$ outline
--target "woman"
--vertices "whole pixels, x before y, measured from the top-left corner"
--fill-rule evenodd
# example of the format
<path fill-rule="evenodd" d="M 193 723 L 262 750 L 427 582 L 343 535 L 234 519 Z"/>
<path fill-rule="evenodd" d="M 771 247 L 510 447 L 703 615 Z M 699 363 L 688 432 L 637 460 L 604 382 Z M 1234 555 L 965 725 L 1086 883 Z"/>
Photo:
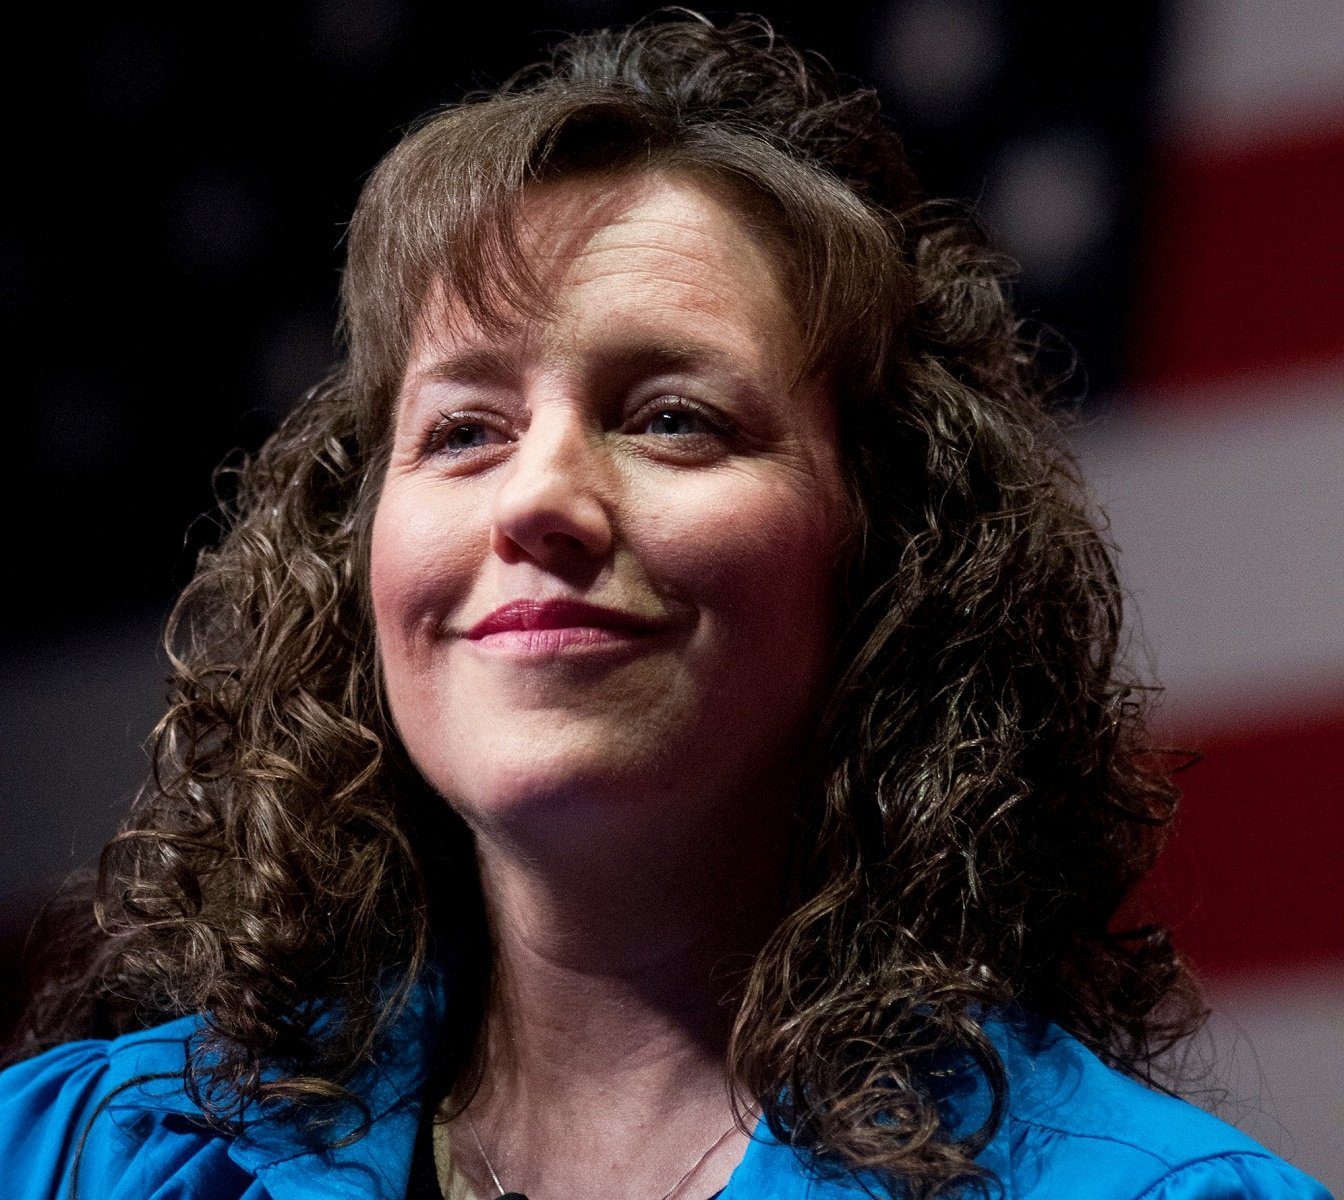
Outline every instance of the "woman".
<path fill-rule="evenodd" d="M 1157 1054 L 1198 1023 L 1193 987 L 1161 930 L 1118 930 L 1116 909 L 1161 847 L 1175 792 L 1145 744 L 1140 697 L 1116 667 L 1120 601 L 1108 551 L 1043 402 L 1044 387 L 996 281 L 1000 266 L 962 216 L 924 200 L 876 107 L 748 21 L 719 29 L 688 16 L 567 42 L 550 67 L 492 97 L 429 117 L 377 168 L 354 215 L 344 287 L 347 365 L 307 398 L 241 476 L 232 530 L 202 563 L 173 618 L 175 700 L 156 734 L 154 775 L 101 865 L 97 925 L 33 1002 L 18 1064 L 0 1078 L 0 1154 L 19 1197 L 662 1197 L 838 1197 L 863 1195 L 1322 1196 L 1320 1188 L 1234 1131 L 1144 1084 Z"/>

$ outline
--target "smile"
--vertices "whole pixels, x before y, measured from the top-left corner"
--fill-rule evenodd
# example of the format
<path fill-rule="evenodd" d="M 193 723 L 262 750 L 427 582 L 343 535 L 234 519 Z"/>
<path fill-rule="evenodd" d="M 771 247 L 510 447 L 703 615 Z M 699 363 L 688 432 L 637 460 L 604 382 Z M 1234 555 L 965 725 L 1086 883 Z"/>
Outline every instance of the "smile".
<path fill-rule="evenodd" d="M 547 655 L 568 651 L 615 649 L 649 638 L 669 628 L 669 622 L 621 610 L 569 600 L 540 600 L 522 599 L 506 603 L 472 626 L 461 636 L 483 648 L 520 656 Z"/>

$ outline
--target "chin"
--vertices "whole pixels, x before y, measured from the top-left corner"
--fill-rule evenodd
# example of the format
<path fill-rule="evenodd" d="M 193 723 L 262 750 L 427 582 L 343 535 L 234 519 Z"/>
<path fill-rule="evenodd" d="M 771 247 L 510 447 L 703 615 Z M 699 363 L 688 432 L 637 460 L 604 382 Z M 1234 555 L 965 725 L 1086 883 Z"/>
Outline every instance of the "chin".
<path fill-rule="evenodd" d="M 454 776 L 435 786 L 478 835 L 505 834 L 514 842 L 522 835 L 547 837 L 561 834 L 566 825 L 578 824 L 589 830 L 606 814 L 628 812 L 640 798 L 654 794 L 657 773 L 635 769 L 632 764 L 612 764 L 610 752 L 600 757 L 576 755 L 572 751 L 512 764 L 492 761 L 469 779 Z M 431 783 L 435 783 L 434 774 L 426 772 Z"/>
<path fill-rule="evenodd" d="M 715 828 L 734 828 L 751 823 L 738 781 L 719 780 L 709 764 L 686 754 L 614 762 L 609 748 L 601 758 L 582 761 L 574 754 L 504 768 L 497 766 L 469 782 L 460 779 L 442 792 L 482 843 L 507 846 L 522 854 L 539 857 L 556 855 L 575 862 L 595 854 L 604 859 L 656 846 L 660 856 L 679 843 L 703 844 Z"/>

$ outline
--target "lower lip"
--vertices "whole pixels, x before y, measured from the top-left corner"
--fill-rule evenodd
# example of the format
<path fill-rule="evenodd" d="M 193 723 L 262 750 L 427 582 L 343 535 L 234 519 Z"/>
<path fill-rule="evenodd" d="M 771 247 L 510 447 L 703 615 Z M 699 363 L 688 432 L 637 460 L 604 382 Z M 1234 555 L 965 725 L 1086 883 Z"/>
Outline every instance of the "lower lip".
<path fill-rule="evenodd" d="M 542 659 L 560 656 L 601 654 L 626 651 L 643 646 L 652 640 L 650 633 L 599 627 L 576 626 L 544 629 L 498 631 L 468 640 L 470 644 L 488 653 L 516 659 Z"/>

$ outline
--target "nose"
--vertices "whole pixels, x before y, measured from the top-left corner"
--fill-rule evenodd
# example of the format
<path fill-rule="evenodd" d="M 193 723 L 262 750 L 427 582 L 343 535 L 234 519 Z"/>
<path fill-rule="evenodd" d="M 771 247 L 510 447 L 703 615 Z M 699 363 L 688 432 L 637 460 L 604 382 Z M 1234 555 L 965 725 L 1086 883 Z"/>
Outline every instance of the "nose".
<path fill-rule="evenodd" d="M 508 562 L 528 559 L 553 570 L 568 562 L 602 558 L 612 549 L 613 531 L 606 488 L 607 464 L 577 411 L 558 406 L 549 411 L 536 412 L 504 472 L 495 498 L 491 531 L 491 550 Z"/>

